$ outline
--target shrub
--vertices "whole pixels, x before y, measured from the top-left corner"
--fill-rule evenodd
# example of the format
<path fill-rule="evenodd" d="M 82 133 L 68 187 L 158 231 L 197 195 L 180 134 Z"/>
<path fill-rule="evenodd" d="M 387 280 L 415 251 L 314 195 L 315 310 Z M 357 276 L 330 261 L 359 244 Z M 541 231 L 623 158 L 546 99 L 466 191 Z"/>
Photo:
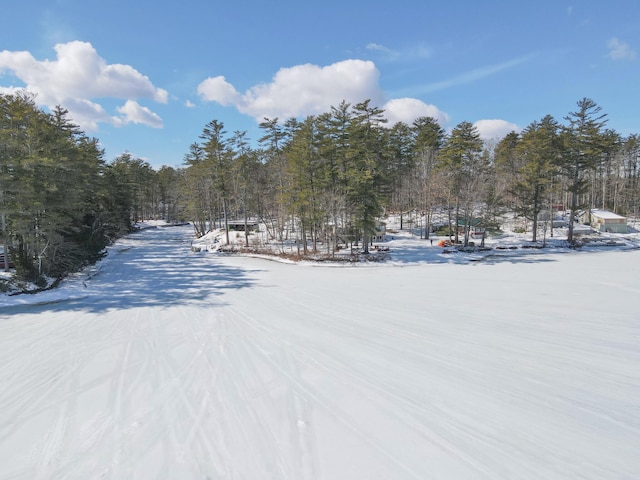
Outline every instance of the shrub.
<path fill-rule="evenodd" d="M 447 225 L 443 226 L 442 226 L 435 231 L 435 235 L 440 236 L 451 236 L 455 235 L 455 233 L 453 229 L 452 229 Z"/>

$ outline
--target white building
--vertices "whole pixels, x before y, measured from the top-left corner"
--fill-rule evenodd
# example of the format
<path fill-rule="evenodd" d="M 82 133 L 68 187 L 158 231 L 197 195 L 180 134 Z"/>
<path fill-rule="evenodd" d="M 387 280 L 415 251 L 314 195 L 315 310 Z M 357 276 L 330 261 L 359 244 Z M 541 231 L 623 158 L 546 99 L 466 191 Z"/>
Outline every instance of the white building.
<path fill-rule="evenodd" d="M 616 233 L 627 233 L 627 228 L 626 217 L 621 216 L 607 210 L 593 209 L 590 212 L 590 218 L 589 222 L 592 227 L 601 232 Z"/>

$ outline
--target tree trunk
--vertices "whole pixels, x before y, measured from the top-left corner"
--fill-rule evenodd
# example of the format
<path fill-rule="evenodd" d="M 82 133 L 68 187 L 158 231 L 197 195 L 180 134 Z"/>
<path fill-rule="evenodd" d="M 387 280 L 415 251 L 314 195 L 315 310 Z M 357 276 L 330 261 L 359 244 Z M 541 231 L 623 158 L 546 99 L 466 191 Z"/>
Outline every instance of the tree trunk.
<path fill-rule="evenodd" d="M 228 220 L 227 209 L 226 200 L 224 197 L 222 200 L 223 211 L 224 221 L 225 231 L 226 241 L 226 245 L 230 245 L 229 229 Z"/>
<path fill-rule="evenodd" d="M 571 193 L 571 203 L 569 224 L 568 237 L 567 239 L 569 243 L 573 243 L 574 239 L 574 219 L 577 207 L 577 191 L 579 183 L 579 172 L 577 167 L 574 174 L 573 187 Z"/>

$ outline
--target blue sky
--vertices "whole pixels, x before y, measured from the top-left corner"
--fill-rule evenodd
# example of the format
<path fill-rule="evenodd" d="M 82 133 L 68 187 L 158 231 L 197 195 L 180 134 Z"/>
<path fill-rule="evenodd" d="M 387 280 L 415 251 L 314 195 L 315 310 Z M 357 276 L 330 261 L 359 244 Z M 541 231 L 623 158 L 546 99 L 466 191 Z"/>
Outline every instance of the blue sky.
<path fill-rule="evenodd" d="M 37 93 L 37 102 L 45 108 L 61 104 L 87 133 L 100 139 L 110 161 L 125 150 L 155 166 L 181 166 L 190 144 L 196 142 L 205 124 L 214 119 L 224 122 L 226 132 L 245 131 L 254 144 L 261 135 L 258 123 L 265 116 L 282 120 L 325 112 L 345 99 L 352 104 L 368 99 L 386 111 L 390 121 L 410 122 L 419 115 L 433 116 L 448 130 L 465 120 L 476 124 L 485 138 L 499 138 L 551 113 L 560 122 L 584 96 L 594 99 L 609 116 L 608 126 L 623 135 L 640 132 L 640 4 L 637 0 L 511 1 L 334 1 L 312 2 L 288 1 L 163 1 L 24 0 L 0 8 L 4 20 L 0 35 L 0 93 L 27 87 Z"/>

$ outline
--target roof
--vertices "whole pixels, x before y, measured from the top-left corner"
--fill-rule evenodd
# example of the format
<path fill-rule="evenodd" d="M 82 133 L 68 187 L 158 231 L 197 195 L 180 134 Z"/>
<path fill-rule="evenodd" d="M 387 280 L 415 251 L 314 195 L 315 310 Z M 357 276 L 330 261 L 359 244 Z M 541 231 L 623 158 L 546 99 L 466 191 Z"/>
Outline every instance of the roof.
<path fill-rule="evenodd" d="M 228 220 L 227 224 L 231 226 L 236 225 L 244 226 L 245 224 L 245 220 Z M 257 220 L 247 219 L 246 222 L 247 225 L 258 225 L 260 222 Z"/>
<path fill-rule="evenodd" d="M 625 219 L 625 217 L 619 215 L 607 210 L 596 209 L 592 209 L 591 211 L 591 215 L 593 215 L 603 219 Z"/>
<path fill-rule="evenodd" d="M 472 218 L 468 223 L 469 227 L 470 226 L 479 226 L 483 223 L 483 219 L 479 218 Z M 467 223 L 466 223 L 464 218 L 459 218 L 457 222 L 458 226 L 465 226 Z"/>

